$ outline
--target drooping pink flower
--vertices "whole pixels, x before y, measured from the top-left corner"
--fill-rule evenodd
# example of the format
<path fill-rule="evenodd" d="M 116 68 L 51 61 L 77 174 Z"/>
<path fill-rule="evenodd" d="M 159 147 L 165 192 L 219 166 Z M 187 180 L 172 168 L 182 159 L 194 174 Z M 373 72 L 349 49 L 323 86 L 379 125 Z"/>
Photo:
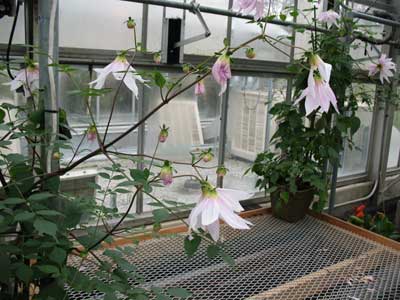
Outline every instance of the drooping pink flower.
<path fill-rule="evenodd" d="M 219 57 L 215 63 L 212 68 L 212 74 L 214 78 L 221 87 L 221 91 L 220 91 L 219 95 L 222 95 L 226 90 L 227 86 L 227 82 L 231 77 L 230 58 L 228 55 L 224 54 Z"/>
<path fill-rule="evenodd" d="M 33 63 L 29 63 L 27 67 L 18 71 L 14 79 L 8 83 L 4 83 L 4 85 L 9 85 L 11 91 L 15 91 L 22 86 L 24 90 L 25 97 L 31 97 L 34 92 L 38 91 L 39 87 L 39 69 L 37 64 Z"/>
<path fill-rule="evenodd" d="M 169 128 L 165 126 L 165 124 L 163 124 L 163 126 L 161 128 L 159 135 L 159 141 L 160 143 L 164 143 L 166 141 L 169 134 Z"/>
<path fill-rule="evenodd" d="M 322 22 L 327 24 L 328 28 L 331 28 L 332 25 L 336 25 L 334 26 L 338 27 L 338 25 L 337 21 L 340 17 L 340 15 L 334 11 L 333 10 L 329 10 L 327 11 L 321 12 L 318 17 L 318 21 Z"/>
<path fill-rule="evenodd" d="M 200 81 L 196 83 L 195 88 L 195 95 L 200 96 L 200 95 L 204 95 L 205 91 L 205 87 L 204 82 L 205 81 L 201 80 Z"/>
<path fill-rule="evenodd" d="M 243 11 L 244 13 L 249 14 L 255 11 L 255 18 L 256 20 L 261 19 L 264 15 L 264 11 L 265 5 L 264 0 L 237 0 L 235 5 L 239 10 L 239 12 Z"/>
<path fill-rule="evenodd" d="M 328 112 L 331 104 L 338 114 L 339 112 L 337 105 L 337 100 L 335 95 L 328 82 L 324 81 L 319 75 L 315 75 L 311 70 L 308 79 L 308 88 L 304 89 L 299 98 L 295 101 L 295 105 L 305 98 L 305 103 L 306 115 L 312 114 L 311 113 L 320 107 L 323 112 Z"/>
<path fill-rule="evenodd" d="M 98 75 L 97 79 L 88 84 L 96 84 L 94 88 L 99 89 L 103 88 L 106 78 L 111 72 L 116 80 L 122 80 L 125 84 L 133 93 L 138 98 L 138 88 L 136 82 L 136 80 L 142 83 L 145 82 L 141 76 L 137 74 L 136 70 L 130 65 L 126 58 L 124 54 L 116 56 L 115 60 L 108 65 L 104 68 L 96 68 L 94 69 Z"/>
<path fill-rule="evenodd" d="M 245 192 L 241 191 L 227 189 L 215 188 L 209 182 L 204 181 L 201 188 L 202 192 L 198 203 L 195 208 L 191 211 L 189 218 L 189 223 L 190 229 L 195 231 L 199 229 L 207 231 L 211 236 L 214 241 L 218 241 L 219 237 L 220 226 L 219 221 L 222 220 L 234 229 L 250 229 L 249 225 L 253 225 L 250 222 L 242 218 L 238 215 L 236 213 L 244 210 L 239 201 L 250 197 L 251 195 Z"/>
<path fill-rule="evenodd" d="M 172 184 L 173 180 L 173 169 L 169 161 L 164 161 L 164 164 L 160 171 L 160 173 L 159 175 L 164 185 L 168 186 L 168 185 Z"/>
<path fill-rule="evenodd" d="M 384 84 L 384 80 L 386 80 L 389 84 L 390 82 L 389 77 L 393 77 L 396 70 L 396 64 L 392 62 L 392 58 L 387 58 L 386 54 L 382 54 L 380 58 L 378 59 L 378 63 L 374 63 L 372 64 L 368 67 L 369 71 L 369 76 L 373 76 L 379 73 L 379 77 L 382 84 Z"/>

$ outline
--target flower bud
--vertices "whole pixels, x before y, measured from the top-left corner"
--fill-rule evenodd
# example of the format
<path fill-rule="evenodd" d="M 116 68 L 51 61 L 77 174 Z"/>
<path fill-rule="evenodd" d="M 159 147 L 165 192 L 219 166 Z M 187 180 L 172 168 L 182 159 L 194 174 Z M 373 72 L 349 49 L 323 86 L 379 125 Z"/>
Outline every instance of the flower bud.
<path fill-rule="evenodd" d="M 61 153 L 59 152 L 54 152 L 53 155 L 53 159 L 55 160 L 59 160 L 61 157 Z"/>
<path fill-rule="evenodd" d="M 155 54 L 154 52 L 153 59 L 153 60 L 156 64 L 160 64 L 161 62 L 161 56 L 160 52 L 156 52 Z"/>
<path fill-rule="evenodd" d="M 96 140 L 97 136 L 96 131 L 96 126 L 94 125 L 90 125 L 88 129 L 87 130 L 87 139 L 88 141 L 92 141 Z"/>
<path fill-rule="evenodd" d="M 214 154 L 210 151 L 212 151 L 211 148 L 206 151 L 204 151 L 200 154 L 200 158 L 204 161 L 202 162 L 208 162 L 212 160 L 214 156 Z"/>
<path fill-rule="evenodd" d="M 227 173 L 228 169 L 223 166 L 219 166 L 221 167 L 218 167 L 216 171 L 217 177 L 224 177 Z"/>
<path fill-rule="evenodd" d="M 160 172 L 159 176 L 165 186 L 170 185 L 173 181 L 173 169 L 169 161 L 164 161 L 164 164 L 160 171 Z"/>
<path fill-rule="evenodd" d="M 189 73 L 191 69 L 190 65 L 186 64 L 184 64 L 182 68 L 183 72 L 185 73 Z"/>
<path fill-rule="evenodd" d="M 166 127 L 164 123 L 162 128 L 161 126 L 161 130 L 159 136 L 159 141 L 160 143 L 164 143 L 167 139 L 169 132 L 168 133 L 169 128 Z"/>
<path fill-rule="evenodd" d="M 204 82 L 205 81 L 201 80 L 200 81 L 196 83 L 195 88 L 195 95 L 199 96 L 204 94 L 205 92 L 205 87 Z"/>
<path fill-rule="evenodd" d="M 254 48 L 247 48 L 245 52 L 247 58 L 252 59 L 253 59 L 257 56 L 256 55 Z"/>
<path fill-rule="evenodd" d="M 132 29 L 135 28 L 136 25 L 135 20 L 130 17 L 129 17 L 127 21 L 126 20 L 127 27 L 128 29 Z"/>

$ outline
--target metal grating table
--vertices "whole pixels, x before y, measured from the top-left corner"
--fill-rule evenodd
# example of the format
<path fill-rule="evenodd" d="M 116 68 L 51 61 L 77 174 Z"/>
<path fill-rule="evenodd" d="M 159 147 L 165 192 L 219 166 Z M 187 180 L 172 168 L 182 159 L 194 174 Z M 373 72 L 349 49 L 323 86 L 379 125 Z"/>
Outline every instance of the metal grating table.
<path fill-rule="evenodd" d="M 227 246 L 226 252 L 236 260 L 236 267 L 227 266 L 220 258 L 210 260 L 205 253 L 206 245 L 202 245 L 194 257 L 188 259 L 183 250 L 183 235 L 168 237 L 146 241 L 135 246 L 134 256 L 128 258 L 136 267 L 144 279 L 143 287 L 182 287 L 192 292 L 191 300 L 220 300 L 249 299 L 253 300 L 276 299 L 304 299 L 308 300 L 327 299 L 368 299 L 391 300 L 400 299 L 400 252 L 309 216 L 295 224 L 286 223 L 268 214 L 249 218 L 254 225 L 250 231 L 239 231 L 223 226 L 223 237 Z M 77 292 L 69 289 L 70 300 L 102 299 L 102 295 L 96 291 L 89 293 Z M 89 264 L 81 266 L 85 273 L 94 276 L 95 268 Z M 71 260 L 72 265 L 79 262 Z"/>

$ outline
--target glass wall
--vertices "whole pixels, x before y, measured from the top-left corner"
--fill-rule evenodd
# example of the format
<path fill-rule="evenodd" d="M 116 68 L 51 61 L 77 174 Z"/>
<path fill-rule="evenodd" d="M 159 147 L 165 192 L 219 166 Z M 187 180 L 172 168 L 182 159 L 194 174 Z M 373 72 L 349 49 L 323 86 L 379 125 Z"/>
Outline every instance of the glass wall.
<path fill-rule="evenodd" d="M 145 145 L 145 153 L 150 154 L 154 153 L 160 131 L 160 127 L 164 124 L 170 128 L 167 141 L 159 146 L 157 150 L 157 156 L 173 161 L 179 162 L 172 165 L 179 175 L 197 174 L 190 165 L 191 159 L 190 153 L 199 154 L 203 150 L 211 149 L 215 156 L 213 160 L 207 163 L 200 162 L 200 167 L 206 167 L 206 169 L 198 169 L 203 177 L 207 176 L 210 181 L 216 184 L 216 178 L 215 169 L 207 169 L 208 166 L 217 166 L 220 123 L 221 98 L 219 95 L 220 88 L 212 78 L 205 79 L 205 94 L 201 96 L 196 96 L 193 88 L 186 91 L 173 100 L 167 105 L 162 108 L 146 122 Z M 199 186 L 198 182 L 188 177 L 183 178 L 177 178 L 171 186 L 156 188 L 155 195 L 162 199 L 178 201 L 184 203 L 193 203 L 197 201 L 196 195 L 199 193 Z M 150 88 L 145 88 L 145 95 L 144 100 L 146 113 L 158 105 L 161 101 L 160 93 L 158 88 L 152 87 Z M 168 80 L 174 80 L 183 74 L 178 73 L 163 73 Z M 145 196 L 145 200 L 144 211 L 153 208 L 147 204 L 153 200 Z M 184 84 L 192 82 L 196 77 L 188 77 Z M 181 162 L 185 164 L 178 164 Z"/>
<path fill-rule="evenodd" d="M 394 115 L 394 119 L 392 129 L 390 144 L 387 168 L 396 168 L 400 166 L 399 161 L 400 155 L 399 157 L 400 151 L 400 111 L 398 110 L 397 110 Z"/>
<path fill-rule="evenodd" d="M 285 100 L 287 83 L 285 79 L 279 79 L 268 77 L 240 76 L 234 76 L 231 81 L 229 99 L 228 112 L 227 135 L 225 157 L 225 167 L 229 169 L 228 175 L 224 180 L 224 187 L 250 191 L 256 191 L 255 187 L 256 177 L 250 173 L 244 177 L 245 171 L 250 167 L 257 154 L 267 149 L 270 138 L 276 130 L 276 124 L 268 112 L 274 103 Z"/>
<path fill-rule="evenodd" d="M 360 128 L 358 130 L 352 137 L 352 142 L 345 141 L 344 148 L 341 159 L 341 167 L 338 172 L 338 176 L 347 176 L 366 173 L 367 169 L 372 123 L 373 115 L 372 108 L 366 103 L 361 103 L 358 107 L 357 116 L 361 122 Z M 375 90 L 376 86 L 372 84 L 353 84 L 353 91 L 356 95 L 360 93 L 368 97 L 368 102 L 373 103 L 375 98 Z"/>
<path fill-rule="evenodd" d="M 134 47 L 133 35 L 133 31 L 127 28 L 125 22 L 129 16 L 135 20 L 137 25 L 136 29 L 137 33 L 138 42 L 141 41 L 142 13 L 142 4 L 124 1 L 114 0 L 61 0 L 59 10 L 60 34 L 60 46 L 67 47 L 118 50 L 122 50 Z"/>

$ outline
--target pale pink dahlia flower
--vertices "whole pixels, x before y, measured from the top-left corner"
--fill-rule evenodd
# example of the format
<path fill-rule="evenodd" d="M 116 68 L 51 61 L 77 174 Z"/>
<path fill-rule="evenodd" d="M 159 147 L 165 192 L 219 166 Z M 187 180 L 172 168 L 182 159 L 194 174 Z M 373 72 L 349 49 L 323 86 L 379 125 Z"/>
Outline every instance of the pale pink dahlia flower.
<path fill-rule="evenodd" d="M 195 208 L 190 212 L 189 221 L 190 230 L 202 229 L 209 233 L 214 241 L 218 241 L 220 228 L 220 220 L 222 220 L 228 225 L 236 229 L 250 229 L 249 225 L 253 225 L 250 222 L 240 217 L 237 213 L 244 210 L 238 201 L 250 197 L 251 195 L 245 192 L 234 190 L 218 188 L 213 187 L 209 182 L 202 182 L 202 193 L 198 203 Z"/>

